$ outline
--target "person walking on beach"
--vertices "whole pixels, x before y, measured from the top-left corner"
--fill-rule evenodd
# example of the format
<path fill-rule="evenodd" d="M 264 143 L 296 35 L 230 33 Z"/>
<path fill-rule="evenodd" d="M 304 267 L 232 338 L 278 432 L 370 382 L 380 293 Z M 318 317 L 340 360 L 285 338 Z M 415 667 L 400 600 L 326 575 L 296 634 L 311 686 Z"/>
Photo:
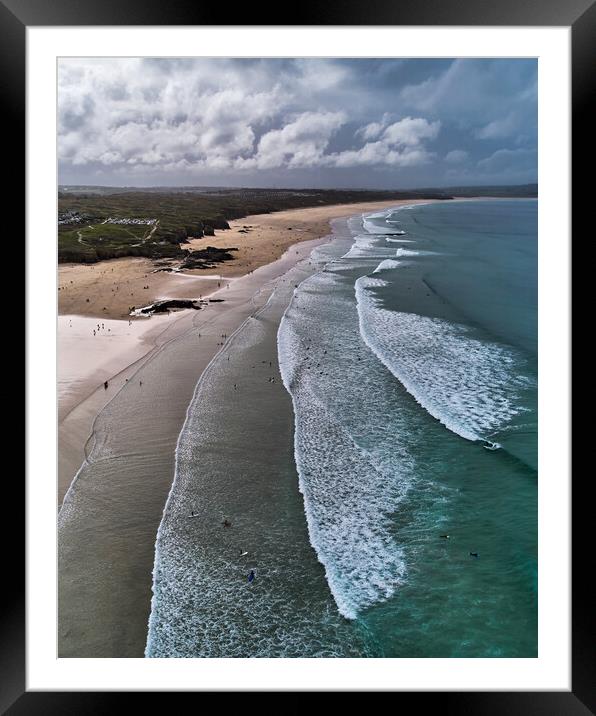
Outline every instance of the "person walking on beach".
<path fill-rule="evenodd" d="M 108 383 L 107 379 L 104 383 L 104 388 L 106 391 L 108 387 Z"/>

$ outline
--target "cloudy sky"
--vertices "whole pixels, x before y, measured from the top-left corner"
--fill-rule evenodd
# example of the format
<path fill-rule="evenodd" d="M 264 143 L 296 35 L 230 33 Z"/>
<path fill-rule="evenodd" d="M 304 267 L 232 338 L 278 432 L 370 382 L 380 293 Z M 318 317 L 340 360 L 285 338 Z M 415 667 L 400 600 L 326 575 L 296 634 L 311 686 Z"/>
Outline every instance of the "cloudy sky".
<path fill-rule="evenodd" d="M 529 183 L 537 180 L 537 64 L 535 60 L 303 59 L 105 59 L 64 59 L 59 61 L 58 108 L 59 183 L 63 184 L 150 185 L 198 185 L 308 187 L 405 188 L 467 184 Z"/>

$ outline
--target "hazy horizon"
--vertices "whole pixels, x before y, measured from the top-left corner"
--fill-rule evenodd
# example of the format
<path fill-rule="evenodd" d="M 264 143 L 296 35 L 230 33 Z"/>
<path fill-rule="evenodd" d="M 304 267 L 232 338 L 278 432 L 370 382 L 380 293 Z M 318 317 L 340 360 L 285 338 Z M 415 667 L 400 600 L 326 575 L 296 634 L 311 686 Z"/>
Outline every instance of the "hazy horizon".
<path fill-rule="evenodd" d="M 194 189 L 261 189 L 265 190 L 284 189 L 298 191 L 318 190 L 323 189 L 333 190 L 370 191 L 370 187 L 360 186 L 349 186 L 339 187 L 335 186 L 321 187 L 302 185 L 294 185 L 281 187 L 266 184 L 250 186 L 246 185 L 196 184 L 123 184 L 103 183 L 86 184 L 74 183 L 59 183 L 58 188 L 78 187 L 132 189 L 181 189 L 185 188 Z M 412 192 L 426 190 L 443 190 L 455 188 L 497 188 L 522 187 L 537 186 L 537 182 L 527 182 L 522 184 L 512 184 L 508 183 L 496 184 L 466 184 L 456 185 L 452 184 L 428 186 L 386 187 L 385 191 L 406 192 Z"/>

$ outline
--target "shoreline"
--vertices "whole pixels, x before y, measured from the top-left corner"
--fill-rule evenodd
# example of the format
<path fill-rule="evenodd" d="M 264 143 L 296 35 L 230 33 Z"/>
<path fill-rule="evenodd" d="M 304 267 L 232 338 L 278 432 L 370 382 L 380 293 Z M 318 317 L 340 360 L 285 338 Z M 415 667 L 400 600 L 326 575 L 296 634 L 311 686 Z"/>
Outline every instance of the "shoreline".
<path fill-rule="evenodd" d="M 119 384 L 107 402 L 103 385 L 70 411 L 60 426 L 60 453 L 84 454 L 85 459 L 72 482 L 63 476 L 62 488 L 66 494 L 59 516 L 59 656 L 64 657 L 142 657 L 147 636 L 156 536 L 174 477 L 175 450 L 197 383 L 214 357 L 229 347 L 228 338 L 264 305 L 288 272 L 311 253 L 312 249 L 334 238 L 326 218 L 322 235 L 288 248 L 278 260 L 260 266 L 222 288 L 227 300 L 174 319 L 161 335 L 164 340 L 118 374 Z M 342 218 L 401 204 L 396 201 L 380 206 L 333 208 Z M 71 456 L 70 467 L 76 462 Z"/>
<path fill-rule="evenodd" d="M 308 255 L 314 246 L 325 242 L 326 237 L 322 237 L 251 273 L 225 291 L 231 298 L 174 323 L 190 320 L 190 326 L 129 369 L 135 379 L 123 382 L 107 405 L 94 414 L 93 396 L 70 413 L 63 426 L 69 422 L 93 424 L 93 438 L 87 444 L 87 458 L 66 493 L 59 517 L 59 653 L 61 657 L 142 657 L 145 646 L 151 598 L 151 583 L 156 535 L 174 476 L 175 447 L 197 382 L 210 362 L 236 330 L 267 302 L 274 288 L 292 266 Z M 74 442 L 83 435 L 70 430 Z"/>
<path fill-rule="evenodd" d="M 121 315 L 113 288 L 114 278 L 124 282 L 127 270 L 133 271 L 133 282 L 147 285 L 147 266 L 153 264 L 148 259 L 126 258 L 101 262 L 90 266 L 65 264 L 59 265 L 59 283 L 64 284 L 72 273 L 84 275 L 94 286 L 93 300 L 87 307 L 84 281 L 80 290 L 71 289 L 70 303 L 60 296 L 57 327 L 58 345 L 58 447 L 58 507 L 86 456 L 85 449 L 91 435 L 95 418 L 114 396 L 113 381 L 126 382 L 165 343 L 189 329 L 193 319 L 200 321 L 205 311 L 184 310 L 143 318 Z M 236 265 L 228 264 L 225 276 L 216 269 L 198 273 L 157 273 L 152 291 L 142 295 L 143 305 L 165 298 L 194 298 L 229 294 L 229 288 L 281 259 L 292 250 L 301 252 L 300 244 L 320 240 L 329 234 L 331 219 L 404 204 L 427 203 L 432 200 L 398 200 L 387 202 L 376 202 L 295 209 L 267 214 L 249 216 L 229 223 L 233 230 L 217 231 L 216 236 L 194 241 L 223 246 L 245 226 L 252 225 L 260 243 L 257 254 Z M 292 242 L 288 245 L 278 239 L 281 227 L 285 227 L 284 234 L 290 236 Z M 105 303 L 112 308 L 103 314 L 95 308 Z M 286 231 L 291 222 L 295 228 L 292 232 Z M 104 381 L 108 381 L 108 390 L 103 389 Z M 94 334 L 92 329 L 105 325 Z M 65 312 L 67 306 L 72 306 L 74 310 Z M 246 273 L 235 275 L 251 266 Z M 355 211 L 346 215 L 346 209 Z"/>
<path fill-rule="evenodd" d="M 295 458 L 293 404 L 279 370 L 278 329 L 287 309 L 303 282 L 319 272 L 331 258 L 330 246 L 339 236 L 335 222 L 330 237 L 320 249 L 286 273 L 267 302 L 231 339 L 203 373 L 193 396 L 177 443 L 175 475 L 156 538 L 152 604 L 145 656 L 149 658 L 210 657 L 325 657 L 358 656 L 366 652 L 366 636 L 356 623 L 338 617 L 323 567 L 311 545 Z M 251 568 L 257 574 L 254 588 L 246 589 L 246 575 Z M 227 529 L 220 520 L 230 520 Z M 188 519 L 193 511 L 198 520 Z"/>

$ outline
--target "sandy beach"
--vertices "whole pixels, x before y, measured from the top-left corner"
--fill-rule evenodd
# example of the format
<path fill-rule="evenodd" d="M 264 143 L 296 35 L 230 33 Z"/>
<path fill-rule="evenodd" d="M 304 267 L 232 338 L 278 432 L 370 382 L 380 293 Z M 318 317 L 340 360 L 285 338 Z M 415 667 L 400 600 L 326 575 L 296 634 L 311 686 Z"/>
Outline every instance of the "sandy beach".
<path fill-rule="evenodd" d="M 231 230 L 217 231 L 216 235 L 191 242 L 192 248 L 239 246 L 236 260 L 211 270 L 180 273 L 152 272 L 155 266 L 148 259 L 132 258 L 116 259 L 95 264 L 60 264 L 58 274 L 59 291 L 58 344 L 58 398 L 59 456 L 58 505 L 83 460 L 95 417 L 116 393 L 115 377 L 121 386 L 159 346 L 188 330 L 192 320 L 199 319 L 192 310 L 132 319 L 129 315 L 132 306 L 145 306 L 159 299 L 213 297 L 219 290 L 226 301 L 236 295 L 227 288 L 249 273 L 256 278 L 250 285 L 255 287 L 260 280 L 252 272 L 277 260 L 295 244 L 320 238 L 329 233 L 329 221 L 334 218 L 401 204 L 421 203 L 420 200 L 337 205 L 300 209 L 246 217 L 230 223 Z M 200 350 L 205 364 L 214 356 L 204 341 Z M 297 247 L 294 257 L 299 258 L 302 250 Z M 227 312 L 225 302 L 217 310 Z M 105 390 L 103 381 L 108 381 L 109 387 Z"/>
<path fill-rule="evenodd" d="M 234 349 L 230 340 L 261 309 L 292 268 L 302 261 L 302 277 L 317 269 L 306 260 L 313 248 L 327 239 L 330 218 L 369 211 L 399 202 L 341 206 L 288 212 L 262 217 L 260 244 L 243 267 L 229 268 L 228 277 L 218 288 L 212 278 L 201 281 L 225 300 L 198 311 L 188 310 L 173 314 L 134 321 L 81 317 L 74 312 L 59 316 L 59 345 L 70 358 L 61 364 L 59 391 L 59 504 L 65 497 L 59 515 L 59 656 L 142 657 L 147 634 L 156 533 L 173 479 L 176 443 L 196 384 L 215 356 Z M 99 266 L 61 267 L 61 276 L 70 269 L 86 276 L 95 273 L 96 306 L 101 304 L 113 273 L 124 272 L 127 263 L 137 272 L 138 259 L 112 261 Z M 158 273 L 162 292 L 149 295 L 151 299 L 171 296 L 183 281 L 189 286 L 186 297 L 196 297 L 195 279 Z M 232 232 L 221 232 L 210 244 L 229 245 Z M 235 225 L 257 227 L 257 217 L 248 217 Z M 284 405 L 291 426 L 291 407 L 286 395 Z M 285 225 L 296 227 L 291 231 L 281 234 Z M 232 277 L 233 269 L 245 275 Z M 276 362 L 274 351 L 268 359 Z"/>
<path fill-rule="evenodd" d="M 238 248 L 235 259 L 213 269 L 185 271 L 183 275 L 164 272 L 152 273 L 156 266 L 148 259 L 131 257 L 90 264 L 60 264 L 58 274 L 59 298 L 59 315 L 91 316 L 106 319 L 127 319 L 132 306 L 144 306 L 162 298 L 193 298 L 213 292 L 217 287 L 218 277 L 237 278 L 277 259 L 293 244 L 321 237 L 329 232 L 329 221 L 334 218 L 401 204 L 425 203 L 424 199 L 337 205 L 292 210 L 249 216 L 230 222 L 230 230 L 215 231 L 215 235 L 192 240 L 182 246 L 197 250 L 209 246 Z"/>

